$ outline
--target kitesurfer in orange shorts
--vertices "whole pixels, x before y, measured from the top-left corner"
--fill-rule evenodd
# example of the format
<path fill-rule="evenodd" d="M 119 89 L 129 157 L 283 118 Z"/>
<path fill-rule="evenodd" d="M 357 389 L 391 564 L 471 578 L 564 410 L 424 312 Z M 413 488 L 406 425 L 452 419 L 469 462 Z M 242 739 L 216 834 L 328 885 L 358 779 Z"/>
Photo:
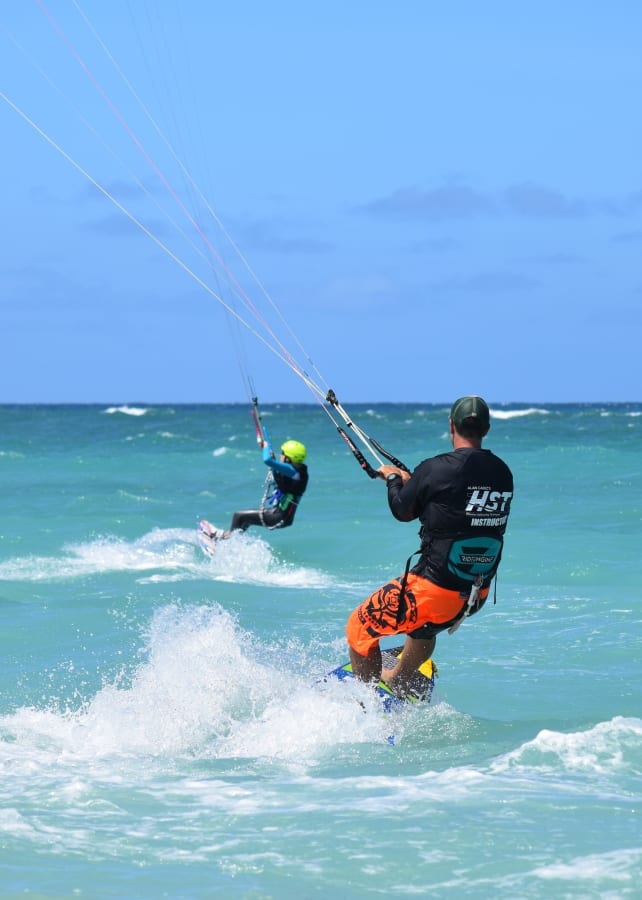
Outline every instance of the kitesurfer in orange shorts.
<path fill-rule="evenodd" d="M 419 518 L 421 543 L 419 562 L 411 568 L 409 558 L 404 574 L 379 588 L 354 610 L 347 621 L 346 632 L 353 672 L 356 677 L 366 681 L 383 679 L 401 695 L 415 670 L 433 654 L 437 634 L 445 629 L 454 630 L 464 618 L 476 612 L 483 606 L 500 561 L 513 492 L 513 476 L 506 463 L 490 451 L 482 449 L 482 442 L 490 428 L 490 413 L 487 403 L 479 396 L 465 396 L 456 401 L 451 408 L 449 426 L 452 450 L 424 460 L 411 474 L 391 465 L 382 465 L 377 472 L 387 485 L 389 508 L 395 518 L 405 522 Z M 383 671 L 379 639 L 398 634 L 406 635 L 403 654 L 394 669 Z"/>

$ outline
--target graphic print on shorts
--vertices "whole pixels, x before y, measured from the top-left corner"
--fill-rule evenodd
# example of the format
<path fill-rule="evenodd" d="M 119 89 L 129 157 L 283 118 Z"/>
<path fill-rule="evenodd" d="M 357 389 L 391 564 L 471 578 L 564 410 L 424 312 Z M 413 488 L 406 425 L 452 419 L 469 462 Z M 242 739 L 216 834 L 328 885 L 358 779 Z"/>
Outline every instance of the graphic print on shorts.
<path fill-rule="evenodd" d="M 406 588 L 400 601 L 402 590 L 400 582 L 396 580 L 388 583 L 372 594 L 359 611 L 363 611 L 363 624 L 379 633 L 393 632 L 403 623 L 414 623 L 417 619 L 416 599 L 411 589 Z"/>

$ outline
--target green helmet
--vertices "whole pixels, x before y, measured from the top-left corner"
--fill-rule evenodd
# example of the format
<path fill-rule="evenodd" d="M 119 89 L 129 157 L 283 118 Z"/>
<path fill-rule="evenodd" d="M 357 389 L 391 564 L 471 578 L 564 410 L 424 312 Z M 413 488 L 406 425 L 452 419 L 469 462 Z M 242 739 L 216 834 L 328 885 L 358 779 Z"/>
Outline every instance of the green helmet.
<path fill-rule="evenodd" d="M 281 451 L 292 463 L 299 464 L 305 460 L 307 452 L 304 444 L 295 440 L 287 440 L 281 447 Z"/>

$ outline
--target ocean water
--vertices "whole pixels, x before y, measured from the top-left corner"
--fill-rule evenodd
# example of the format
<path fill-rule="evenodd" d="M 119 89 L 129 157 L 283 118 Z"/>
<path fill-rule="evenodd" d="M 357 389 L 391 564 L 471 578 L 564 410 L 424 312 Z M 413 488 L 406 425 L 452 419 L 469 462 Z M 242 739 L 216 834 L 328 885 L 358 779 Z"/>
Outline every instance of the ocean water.
<path fill-rule="evenodd" d="M 640 557 L 642 514 L 642 405 L 491 405 L 494 420 L 486 445 L 505 458 L 515 473 L 516 493 L 495 600 L 454 634 L 439 637 L 435 658 L 441 671 L 432 703 L 385 717 L 367 686 L 318 683 L 323 674 L 346 658 L 343 625 L 354 604 L 390 576 L 398 575 L 418 544 L 416 523 L 400 524 L 388 514 L 384 484 L 366 478 L 320 407 L 278 405 L 262 411 L 274 443 L 293 436 L 308 445 L 311 483 L 292 529 L 237 534 L 210 560 L 198 546 L 196 528 L 200 517 L 226 527 L 234 509 L 257 504 L 266 476 L 246 406 L 0 406 L 0 473 L 3 509 L 0 543 L 0 896 L 48 898 L 361 898 L 366 897 L 617 898 L 642 896 L 642 629 Z M 411 466 L 448 447 L 446 406 L 361 405 L 349 409 L 358 425 Z"/>

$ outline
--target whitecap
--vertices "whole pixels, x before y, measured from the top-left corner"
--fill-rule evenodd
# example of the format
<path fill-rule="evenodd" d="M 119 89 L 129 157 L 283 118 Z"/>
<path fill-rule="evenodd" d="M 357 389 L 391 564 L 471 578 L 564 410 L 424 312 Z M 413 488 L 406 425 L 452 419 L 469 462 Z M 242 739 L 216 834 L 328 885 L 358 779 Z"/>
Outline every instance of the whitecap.
<path fill-rule="evenodd" d="M 490 410 L 491 417 L 500 420 L 506 420 L 535 415 L 549 415 L 550 411 L 544 408 L 530 407 L 530 408 L 515 410 L 508 410 L 492 408 Z"/>
<path fill-rule="evenodd" d="M 148 408 L 136 407 L 131 407 L 123 404 L 122 406 L 110 407 L 104 410 L 105 414 L 110 414 L 119 413 L 132 416 L 142 416 L 148 412 Z"/>

